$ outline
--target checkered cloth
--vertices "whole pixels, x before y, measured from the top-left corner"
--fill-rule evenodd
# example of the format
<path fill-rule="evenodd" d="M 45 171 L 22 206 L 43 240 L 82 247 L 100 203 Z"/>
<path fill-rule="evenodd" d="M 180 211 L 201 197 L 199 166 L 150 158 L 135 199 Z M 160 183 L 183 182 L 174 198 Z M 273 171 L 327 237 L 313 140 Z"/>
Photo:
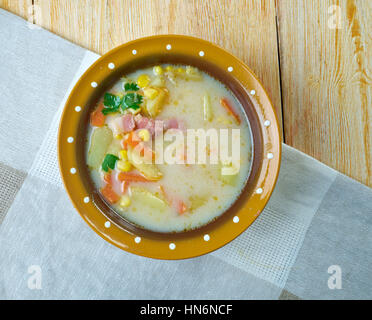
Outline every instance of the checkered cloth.
<path fill-rule="evenodd" d="M 68 93 L 77 79 L 98 56 L 42 29 L 32 27 L 25 21 L 7 12 L 0 10 L 0 188 L 0 294 L 0 298 L 7 299 L 180 299 L 372 299 L 372 190 L 354 181 L 287 145 L 283 145 L 283 160 L 277 186 L 266 208 L 250 228 L 228 245 L 208 255 L 183 261 L 162 261 L 137 256 L 118 249 L 97 236 L 80 217 L 70 202 L 62 185 L 57 162 L 57 130 L 62 109 Z"/>

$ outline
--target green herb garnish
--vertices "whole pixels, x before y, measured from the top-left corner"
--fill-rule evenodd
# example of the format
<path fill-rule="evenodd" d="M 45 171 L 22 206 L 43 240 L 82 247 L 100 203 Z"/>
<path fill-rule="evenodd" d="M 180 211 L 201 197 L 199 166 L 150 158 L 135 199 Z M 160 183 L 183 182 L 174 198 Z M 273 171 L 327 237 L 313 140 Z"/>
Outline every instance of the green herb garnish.
<path fill-rule="evenodd" d="M 118 111 L 121 104 L 122 100 L 120 97 L 113 94 L 107 93 L 105 93 L 104 98 L 104 107 L 105 107 L 102 111 L 103 114 L 106 115 L 110 113 L 116 112 Z"/>
<path fill-rule="evenodd" d="M 139 108 L 140 108 L 140 104 L 141 104 L 143 100 L 143 96 L 136 93 L 127 93 L 123 98 L 121 106 L 123 110 L 130 108 L 134 109 L 135 110 Z"/>
<path fill-rule="evenodd" d="M 125 91 L 138 91 L 140 89 L 138 85 L 135 83 L 125 83 L 124 87 Z"/>
<path fill-rule="evenodd" d="M 113 169 L 115 168 L 115 164 L 117 160 L 119 160 L 120 159 L 116 156 L 112 154 L 106 154 L 106 155 L 103 161 L 102 166 L 102 170 L 105 170 L 103 171 L 108 172 L 109 168 Z"/>
<path fill-rule="evenodd" d="M 102 113 L 105 115 L 112 113 L 118 112 L 120 107 L 123 111 L 129 108 L 134 110 L 138 109 L 143 101 L 143 96 L 132 92 L 133 93 L 128 93 L 122 97 L 109 93 L 105 93 L 104 98 L 104 109 L 102 109 Z M 139 87 L 134 83 L 126 83 L 125 86 L 127 91 L 127 84 L 130 88 L 130 90 L 139 90 Z"/>
<path fill-rule="evenodd" d="M 111 113 L 114 113 L 119 111 L 119 108 L 104 108 L 103 110 L 102 108 L 102 113 L 105 115 L 107 115 Z"/>
<path fill-rule="evenodd" d="M 113 94 L 107 93 L 105 93 L 104 98 L 104 106 L 112 108 L 114 107 L 118 107 L 119 106 L 121 102 L 121 98 L 120 97 Z"/>

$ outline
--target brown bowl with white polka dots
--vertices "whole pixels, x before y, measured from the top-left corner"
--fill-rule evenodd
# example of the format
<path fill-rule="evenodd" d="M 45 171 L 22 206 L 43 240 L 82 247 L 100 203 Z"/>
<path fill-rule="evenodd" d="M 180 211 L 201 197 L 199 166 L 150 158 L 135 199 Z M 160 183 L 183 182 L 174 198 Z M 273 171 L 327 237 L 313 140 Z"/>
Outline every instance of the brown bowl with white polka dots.
<path fill-rule="evenodd" d="M 123 44 L 102 56 L 84 73 L 74 87 L 66 103 L 60 123 L 58 142 L 58 153 L 60 169 L 65 188 L 78 212 L 91 228 L 107 241 L 124 250 L 142 256 L 161 259 L 185 259 L 205 254 L 221 247 L 234 239 L 250 226 L 263 210 L 273 191 L 279 172 L 281 157 L 281 136 L 277 119 L 273 106 L 265 90 L 253 72 L 240 60 L 223 49 L 207 41 L 192 37 L 176 35 L 164 35 L 143 38 Z M 173 233 L 158 233 L 140 228 L 125 220 L 108 207 L 95 188 L 90 178 L 85 159 L 86 134 L 89 122 L 89 116 L 97 101 L 108 88 L 124 75 L 139 69 L 162 63 L 192 65 L 209 74 L 226 85 L 241 103 L 250 123 L 253 139 L 253 155 L 252 168 L 243 191 L 231 207 L 214 221 L 195 230 Z"/>

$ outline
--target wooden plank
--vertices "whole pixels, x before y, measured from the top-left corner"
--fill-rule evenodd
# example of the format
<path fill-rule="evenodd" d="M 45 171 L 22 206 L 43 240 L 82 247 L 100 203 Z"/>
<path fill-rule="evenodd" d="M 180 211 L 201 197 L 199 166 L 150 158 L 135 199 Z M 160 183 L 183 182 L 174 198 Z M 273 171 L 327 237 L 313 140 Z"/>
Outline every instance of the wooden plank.
<path fill-rule="evenodd" d="M 35 5 L 41 13 L 36 20 L 36 23 L 46 29 L 66 39 L 95 52 L 102 54 L 103 52 L 104 43 L 108 41 L 105 30 L 107 7 L 107 1 L 103 0 L 78 1 L 54 0 L 34 0 Z"/>
<path fill-rule="evenodd" d="M 245 1 L 213 0 L 209 1 L 199 0 L 192 1 L 164 0 L 91 0 L 88 5 L 85 1 L 45 0 L 34 0 L 36 5 L 40 6 L 42 14 L 36 23 L 65 38 L 93 51 L 103 54 L 114 47 L 130 40 L 145 36 L 157 34 L 184 34 L 196 36 L 213 42 L 225 48 L 246 62 L 259 77 L 267 90 L 276 108 L 280 122 L 281 120 L 281 105 L 275 17 L 275 0 L 269 0 L 260 2 L 253 0 Z"/>
<path fill-rule="evenodd" d="M 318 159 L 324 163 L 372 187 L 372 33 L 372 1 L 364 0 L 325 0 L 302 0 L 300 1 L 278 1 L 278 12 L 279 40 L 284 124 L 285 141 L 292 146 Z M 334 15 L 340 12 L 339 19 Z"/>
<path fill-rule="evenodd" d="M 28 21 L 32 22 L 33 9 L 32 6 L 32 0 L 0 0 L 0 8 L 4 9 L 18 15 L 27 20 L 30 18 L 31 20 Z"/>

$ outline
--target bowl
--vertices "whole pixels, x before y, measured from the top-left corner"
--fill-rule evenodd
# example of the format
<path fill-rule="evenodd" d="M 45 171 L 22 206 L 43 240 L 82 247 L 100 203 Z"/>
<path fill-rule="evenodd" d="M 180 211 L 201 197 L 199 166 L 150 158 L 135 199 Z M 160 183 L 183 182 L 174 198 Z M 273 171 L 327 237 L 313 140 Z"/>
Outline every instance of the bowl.
<path fill-rule="evenodd" d="M 250 226 L 263 210 L 271 195 L 275 186 L 279 172 L 281 157 L 281 136 L 275 111 L 265 90 L 253 72 L 240 60 L 223 49 L 207 41 L 192 37 L 177 35 L 162 35 L 143 38 L 126 43 L 110 51 L 97 60 L 81 77 L 72 90 L 65 106 L 60 123 L 58 139 L 58 153 L 61 175 L 66 189 L 76 209 L 89 226 L 105 240 L 126 251 L 143 256 L 160 259 L 183 259 L 199 256 L 220 248 L 235 238 Z M 209 74 L 226 85 L 241 103 L 250 123 L 253 142 L 253 154 L 252 167 L 244 189 L 232 206 L 215 220 L 197 229 L 174 233 L 160 233 L 142 229 L 125 220 L 109 208 L 95 189 L 89 176 L 85 160 L 85 141 L 90 112 L 103 92 L 123 75 L 144 67 L 163 63 L 183 64 L 194 66 Z"/>

